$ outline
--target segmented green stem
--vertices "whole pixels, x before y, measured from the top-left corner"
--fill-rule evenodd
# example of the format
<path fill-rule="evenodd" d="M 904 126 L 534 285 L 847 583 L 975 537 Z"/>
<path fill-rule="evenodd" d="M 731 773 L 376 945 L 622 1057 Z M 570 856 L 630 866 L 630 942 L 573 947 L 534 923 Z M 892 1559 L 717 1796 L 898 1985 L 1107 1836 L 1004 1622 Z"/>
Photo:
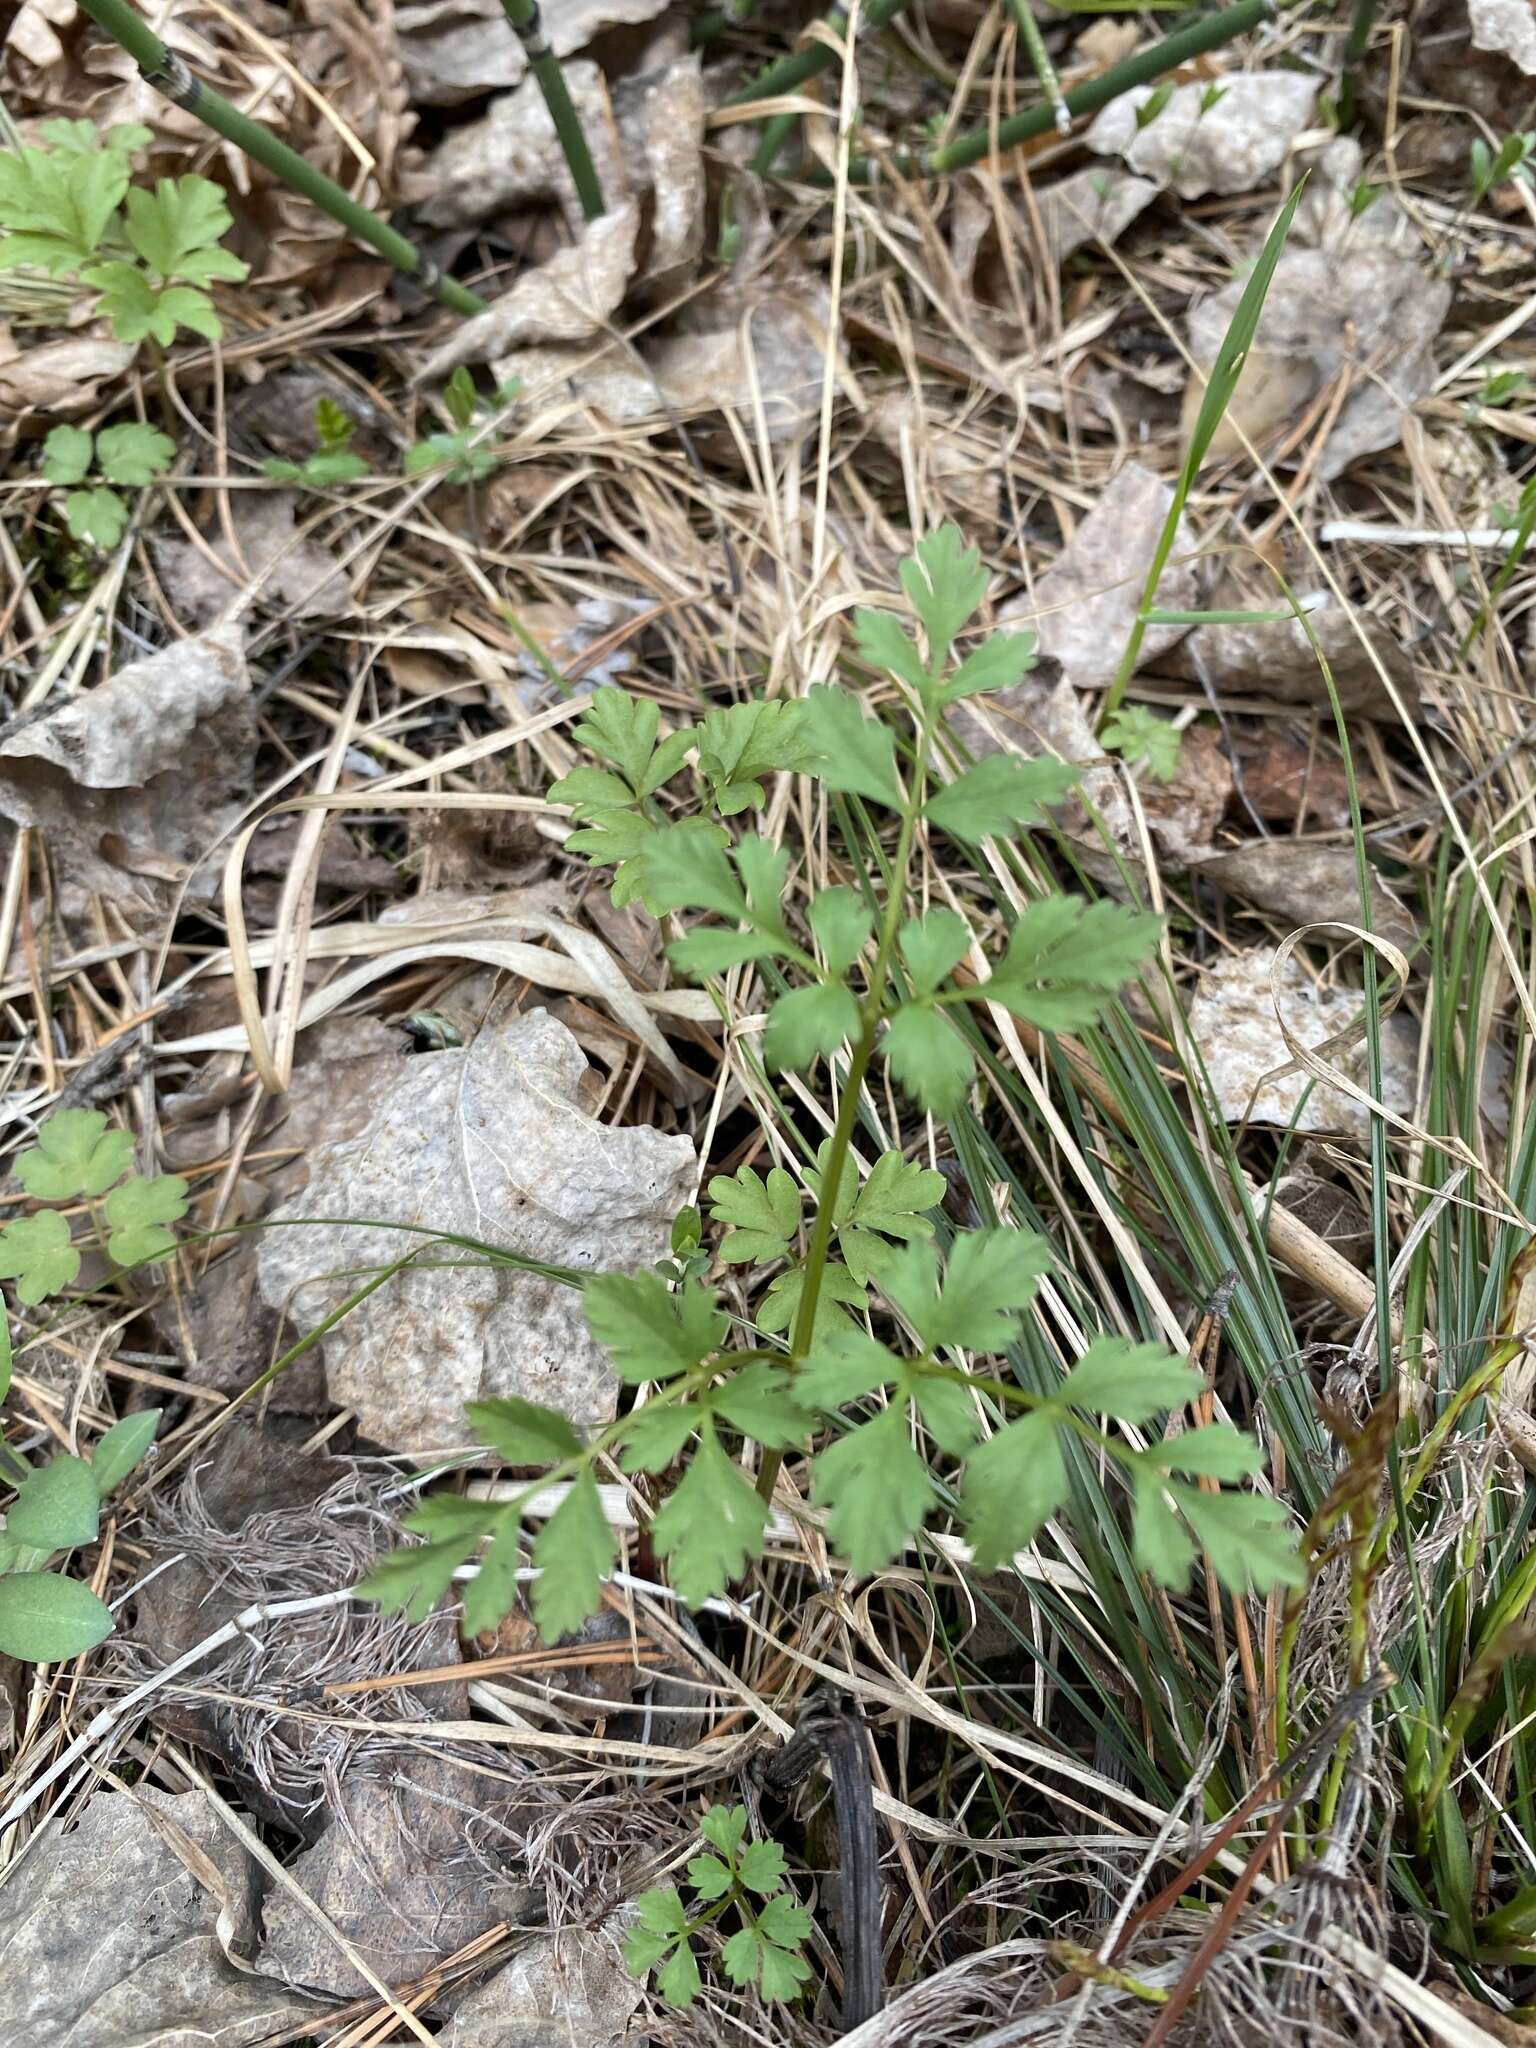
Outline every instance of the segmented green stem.
<path fill-rule="evenodd" d="M 574 105 L 558 59 L 544 33 L 538 0 L 501 0 L 507 19 L 522 43 L 530 69 L 541 90 L 586 218 L 592 221 L 605 213 L 606 208 L 601 186 L 578 113 Z"/>
<path fill-rule="evenodd" d="M 1061 104 L 1073 119 L 1095 112 L 1134 87 L 1153 81 L 1203 53 L 1246 33 L 1275 11 L 1276 0 L 1242 0 L 1227 11 L 1204 16 L 1062 95 Z M 931 177 L 956 171 L 1056 129 L 1058 108 L 1047 102 L 991 126 L 970 131 L 932 151 L 898 154 L 888 161 L 890 169 L 903 177 Z M 849 182 L 863 184 L 874 182 L 886 167 L 868 157 L 854 157 L 846 168 Z M 811 184 L 829 184 L 833 174 L 821 168 L 809 178 Z"/>
<path fill-rule="evenodd" d="M 273 134 L 193 76 L 181 58 L 167 48 L 125 0 L 80 0 L 83 11 L 133 58 L 146 82 L 310 201 L 452 310 L 469 316 L 487 310 L 485 301 L 447 276 L 406 237 L 352 197 Z"/>
<path fill-rule="evenodd" d="M 848 13 L 843 6 L 834 6 L 824 18 L 829 37 L 812 41 L 799 50 L 773 64 L 765 72 L 726 100 L 727 107 L 743 105 L 791 91 L 829 66 L 838 54 L 835 44 L 847 27 Z M 882 29 L 908 5 L 908 0 L 871 0 L 860 12 L 860 33 L 866 35 Z"/>
<path fill-rule="evenodd" d="M 1026 50 L 1038 81 L 1052 111 L 1058 131 L 1065 135 L 1072 126 L 1072 116 L 1064 100 L 1059 79 L 1048 52 L 1029 0 L 1009 0 L 1019 38 Z"/>

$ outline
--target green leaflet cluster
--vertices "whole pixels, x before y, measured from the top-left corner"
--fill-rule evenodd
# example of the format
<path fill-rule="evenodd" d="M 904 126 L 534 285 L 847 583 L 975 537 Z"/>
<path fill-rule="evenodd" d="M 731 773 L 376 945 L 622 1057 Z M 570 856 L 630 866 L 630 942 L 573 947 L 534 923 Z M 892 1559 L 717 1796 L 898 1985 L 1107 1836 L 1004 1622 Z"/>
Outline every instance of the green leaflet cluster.
<path fill-rule="evenodd" d="M 695 1903 L 691 1912 L 675 1887 L 649 1889 L 634 1902 L 638 1921 L 625 1942 L 625 1961 L 638 1976 L 656 1971 L 656 1987 L 667 2003 L 680 2008 L 692 2004 L 702 1981 L 691 1937 L 732 1912 L 740 1924 L 723 1944 L 720 1960 L 725 1976 L 739 1987 L 755 1987 L 766 2002 L 791 2002 L 813 1974 L 801 1951 L 810 1933 L 810 1917 L 788 1892 L 783 1849 L 769 1837 L 746 1843 L 747 1809 L 716 1805 L 699 1822 L 700 1834 L 714 1852 L 693 1857 L 686 1868 Z"/>
<path fill-rule="evenodd" d="M 35 1470 L 8 1448 L 0 1447 L 0 1481 L 15 1489 L 0 1536 L 0 1653 L 37 1662 L 78 1656 L 112 1632 L 111 1612 L 91 1589 L 48 1568 L 62 1553 L 95 1540 L 101 1501 L 139 1465 L 155 1437 L 160 1410 L 132 1414 L 105 1432 L 90 1463 L 66 1454 Z M 134 1139 L 98 1111 L 74 1110 L 59 1112 L 39 1127 L 38 1144 L 19 1155 L 15 1170 L 26 1192 L 39 1202 L 86 1202 L 105 1251 L 118 1266 L 127 1267 L 163 1256 L 175 1243 L 168 1225 L 186 1212 L 186 1183 L 175 1175 L 149 1179 L 130 1173 Z M 33 1306 L 71 1286 L 82 1264 L 67 1218 L 54 1208 L 15 1218 L 0 1233 L 0 1275 L 14 1280 L 19 1301 Z M 0 1316 L 0 1401 L 9 1388 L 12 1364 L 8 1321 Z"/>
<path fill-rule="evenodd" d="M 180 329 L 217 339 L 223 330 L 208 288 L 216 281 L 242 282 L 249 267 L 220 244 L 232 221 L 220 186 L 196 174 L 158 180 L 154 188 L 131 185 L 131 156 L 152 139 L 148 128 L 125 123 L 102 134 L 87 120 L 54 120 L 41 125 L 42 145 L 0 151 L 0 270 L 27 268 L 93 287 L 99 295 L 98 309 L 121 341 L 171 343 Z"/>
<path fill-rule="evenodd" d="M 73 538 L 107 549 L 117 546 L 129 522 L 129 508 L 116 485 L 136 489 L 148 485 L 168 469 L 175 455 L 175 443 L 169 436 L 141 422 L 130 421 L 100 430 L 95 435 L 66 423 L 54 427 L 44 441 L 42 470 L 47 481 L 69 489 L 65 502 L 66 523 Z"/>
<path fill-rule="evenodd" d="M 776 981 L 762 1045 L 769 1066 L 801 1067 L 841 1052 L 835 1129 L 810 1166 L 716 1175 L 705 1192 L 721 1265 L 771 1269 L 743 1346 L 710 1286 L 705 1219 L 691 1209 L 676 1220 L 671 1258 L 646 1275 L 597 1275 L 585 1286 L 586 1317 L 632 1404 L 606 1429 L 585 1438 L 562 1416 L 519 1399 L 477 1403 L 468 1414 L 481 1439 L 527 1482 L 505 1502 L 430 1497 L 406 1523 L 422 1542 L 381 1559 L 365 1590 L 424 1616 L 465 1568 L 465 1626 L 492 1627 L 528 1574 L 533 1612 L 547 1639 L 572 1631 L 596 1609 L 619 1550 L 598 1489 L 599 1468 L 651 1478 L 651 1547 L 691 1607 L 726 1591 L 764 1547 L 771 1477 L 782 1454 L 801 1453 L 833 1546 L 857 1574 L 877 1571 L 905 1553 L 934 1518 L 958 1525 L 985 1569 L 1004 1563 L 1068 1507 L 1074 1479 L 1105 1487 L 1125 1513 L 1135 1563 L 1159 1584 L 1183 1586 L 1201 1555 L 1234 1593 L 1294 1581 L 1301 1568 L 1280 1507 L 1240 1485 L 1261 1469 L 1258 1444 L 1228 1425 L 1187 1428 L 1180 1413 L 1203 1390 L 1199 1375 L 1155 1346 L 1101 1338 L 1044 1394 L 984 1362 L 1015 1352 L 1051 1252 L 1021 1230 L 959 1232 L 942 1258 L 934 1224 L 942 1176 L 891 1151 L 860 1178 L 851 1147 L 860 1088 L 877 1057 L 924 1111 L 950 1113 L 976 1085 L 984 1010 L 998 1007 L 1048 1033 L 1088 1027 L 1155 948 L 1159 920 L 1114 904 L 1053 892 L 1026 903 L 994 958 L 953 908 L 910 914 L 909 878 L 920 825 L 966 848 L 1044 817 L 1074 779 L 1063 764 L 996 754 L 934 787 L 936 738 L 950 703 L 1018 681 L 1034 658 L 1029 636 L 996 635 L 957 651 L 986 593 L 985 571 L 952 527 L 926 538 L 900 573 L 923 643 L 891 612 L 855 614 L 858 654 L 894 685 L 911 725 L 907 742 L 852 689 L 819 686 L 799 700 L 731 705 L 664 735 L 656 703 L 603 689 L 573 731 L 591 755 L 553 790 L 575 814 L 570 848 L 615 871 L 614 900 L 692 916 L 668 946 L 673 964 L 698 981 L 771 960 Z M 770 777 L 804 772 L 895 824 L 885 889 L 829 887 L 792 918 L 787 851 L 728 822 L 764 802 Z M 546 1486 L 556 1503 L 525 1553 L 524 1508 Z"/>

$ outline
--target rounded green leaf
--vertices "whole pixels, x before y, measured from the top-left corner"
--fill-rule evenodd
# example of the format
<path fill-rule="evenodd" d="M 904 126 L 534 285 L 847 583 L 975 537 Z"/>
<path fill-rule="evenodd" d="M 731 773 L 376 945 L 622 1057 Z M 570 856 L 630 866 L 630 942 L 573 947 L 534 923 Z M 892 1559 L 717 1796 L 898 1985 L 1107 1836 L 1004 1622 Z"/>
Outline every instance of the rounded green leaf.
<path fill-rule="evenodd" d="M 45 1552 L 66 1549 L 92 1541 L 97 1532 L 100 1497 L 92 1468 L 76 1458 L 63 1454 L 22 1481 L 16 1500 L 7 1514 L 7 1533 L 18 1541 Z"/>
<path fill-rule="evenodd" d="M 30 1572 L 0 1577 L 0 1652 L 30 1662 L 53 1662 L 73 1657 L 95 1646 L 113 1631 L 112 1613 L 93 1591 L 79 1582 L 48 1572 Z"/>
<path fill-rule="evenodd" d="M 104 1498 L 135 1470 L 153 1442 L 163 1410 L 151 1409 L 125 1418 L 111 1427 L 97 1445 L 92 1458 L 90 1470 L 98 1496 Z"/>

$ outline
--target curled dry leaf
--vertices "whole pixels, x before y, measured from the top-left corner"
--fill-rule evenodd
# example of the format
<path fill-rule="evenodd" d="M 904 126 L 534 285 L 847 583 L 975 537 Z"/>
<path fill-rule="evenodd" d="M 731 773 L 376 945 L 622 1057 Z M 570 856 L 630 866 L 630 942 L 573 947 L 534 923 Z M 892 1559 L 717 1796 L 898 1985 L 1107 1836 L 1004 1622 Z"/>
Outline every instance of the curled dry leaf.
<path fill-rule="evenodd" d="M 291 1873 L 306 1895 L 353 1946 L 377 1979 L 387 1984 L 408 1983 L 503 1920 L 517 1921 L 534 1896 L 501 1867 L 506 1852 L 501 1826 L 510 1807 L 495 1777 L 402 1745 L 393 1755 L 353 1766 L 342 1783 L 339 1815 L 317 1842 L 296 1860 Z M 269 1896 L 264 1913 L 266 1936 L 257 1968 L 291 1985 L 323 1990 L 345 1998 L 372 1991 L 372 1986 L 300 1899 L 284 1889 Z M 477 1833 L 485 1837 L 478 1855 L 473 1843 Z"/>
<path fill-rule="evenodd" d="M 539 82 L 529 77 L 513 92 L 494 99 L 483 117 L 452 130 L 407 182 L 405 195 L 420 221 L 435 228 L 471 227 L 516 207 L 558 200 L 573 232 L 579 234 L 584 215 Z M 580 58 L 562 66 L 566 85 L 592 155 L 602 191 L 610 207 L 631 196 L 632 184 L 606 82 L 597 64 Z"/>
<path fill-rule="evenodd" d="M 26 1882 L 11 1882 L 0 1893 L 0 1945 L 8 1961 L 0 1986 L 0 2036 L 15 2043 L 133 2043 L 135 2048 L 186 2048 L 189 2042 L 218 2040 L 221 2048 L 248 2048 L 315 2017 L 315 2006 L 232 1962 L 221 1937 L 221 1913 L 233 1953 L 253 1938 L 263 1875 L 200 1792 L 175 1796 L 145 1785 L 130 1793 L 98 1790 L 78 1807 L 68 1834 L 54 1829 L 29 1854 Z"/>
<path fill-rule="evenodd" d="M 615 1937 L 603 1930 L 574 1927 L 532 1939 L 486 1982 L 475 1987 L 458 2007 L 440 2038 L 444 2048 L 544 2048 L 557 2041 L 572 2048 L 616 2048 L 629 2037 L 628 2024 L 643 1995 L 643 1981 L 624 1966 Z"/>
<path fill-rule="evenodd" d="M 702 153 L 705 99 L 697 54 L 619 84 L 611 104 L 603 73 L 590 61 L 577 60 L 564 66 L 566 82 L 589 145 L 603 192 L 611 208 L 630 197 L 644 202 L 641 238 L 641 271 L 656 291 L 682 280 L 702 249 L 706 197 Z M 407 185 L 419 219 L 431 227 L 462 228 L 488 221 L 512 208 L 558 201 L 573 232 L 581 232 L 581 206 L 542 91 L 531 77 L 513 93 L 497 98 L 481 118 L 451 132 Z"/>
<path fill-rule="evenodd" d="M 577 1106 L 587 1062 L 574 1036 L 540 1009 L 482 1029 L 469 1048 L 421 1054 L 383 1098 L 362 1136 L 316 1148 L 298 1215 L 369 1218 L 458 1233 L 536 1260 L 584 1270 L 641 1268 L 665 1254 L 671 1221 L 694 1185 L 695 1155 L 691 1141 L 647 1128 L 604 1128 Z M 509 1266 L 408 1269 L 364 1300 L 325 1349 L 332 1398 L 356 1411 L 363 1436 L 396 1449 L 424 1452 L 465 1441 L 464 1402 L 489 1396 L 516 1395 L 553 1406 L 579 1423 L 605 1423 L 613 1414 L 618 1384 L 586 1327 L 577 1290 Z M 261 1246 L 261 1292 L 307 1332 L 354 1291 L 346 1272 L 432 1244 L 384 1227 L 317 1226 L 269 1232 Z"/>
<path fill-rule="evenodd" d="M 293 619 L 338 618 L 351 607 L 352 591 L 345 571 L 325 545 L 296 535 L 295 509 L 299 502 L 292 492 L 277 490 L 228 494 L 232 541 L 219 521 L 209 523 L 203 548 L 181 538 L 153 541 L 152 552 L 172 608 L 183 625 L 201 629 L 231 607 L 249 601 Z M 316 501 L 310 498 L 304 508 L 313 513 Z"/>
<path fill-rule="evenodd" d="M 1038 579 L 1033 596 L 1021 596 L 1000 607 L 999 622 L 1029 624 L 1038 632 L 1041 650 L 1061 661 L 1068 680 L 1078 689 L 1104 688 L 1112 681 L 1137 613 L 1145 578 L 1173 497 L 1171 488 L 1144 466 L 1130 461 L 1118 472 L 1047 571 Z M 1197 603 L 1196 540 L 1186 521 L 1181 521 L 1168 568 L 1159 587 L 1158 602 L 1167 609 L 1188 609 Z M 1189 629 L 1182 626 L 1152 626 L 1143 642 L 1143 665 L 1172 645 Z"/>
<path fill-rule="evenodd" d="M 1219 852 L 1201 864 L 1200 873 L 1294 929 L 1309 923 L 1331 922 L 1355 925 L 1362 923 L 1354 847 L 1274 837 Z M 1404 907 L 1372 871 L 1371 880 L 1371 922 L 1373 931 L 1405 950 L 1411 950 L 1419 934 Z"/>
<path fill-rule="evenodd" d="M 581 341 L 603 329 L 621 304 L 633 270 L 638 222 L 638 207 L 631 199 L 589 224 L 580 241 L 522 277 L 484 313 L 464 320 L 426 362 L 420 374 L 423 381 L 437 380 L 461 365 L 490 362 L 510 351 L 535 345 Z"/>
<path fill-rule="evenodd" d="M 532 410 L 572 400 L 615 424 L 629 424 L 662 416 L 691 419 L 728 409 L 749 415 L 759 396 L 770 441 L 793 439 L 817 416 L 824 374 L 828 301 L 821 291 L 790 286 L 747 295 L 727 325 L 679 334 L 635 348 L 525 350 L 499 359 L 493 367 L 499 379 L 519 377 Z"/>
<path fill-rule="evenodd" d="M 136 348 L 102 336 L 70 335 L 51 341 L 20 343 L 10 328 L 0 324 L 0 444 L 12 445 L 20 426 L 35 414 L 52 422 L 90 409 L 97 402 L 102 385 L 122 375 L 133 361 Z"/>
<path fill-rule="evenodd" d="M 427 105 L 451 105 L 518 84 L 528 70 L 522 44 L 511 28 L 499 0 L 425 0 L 425 4 L 402 5 L 396 0 L 392 12 L 412 99 Z M 610 27 L 643 25 L 662 13 L 668 0 L 547 0 L 542 10 L 544 32 L 557 58 L 569 58 Z"/>
<path fill-rule="evenodd" d="M 1305 416 L 1306 407 L 1344 376 L 1349 384 L 1315 470 L 1325 481 L 1333 478 L 1358 457 L 1396 444 L 1407 412 L 1431 387 L 1434 376 L 1433 344 L 1451 303 L 1451 285 L 1431 279 L 1417 264 L 1364 241 L 1341 261 L 1320 249 L 1288 248 L 1279 261 L 1245 370 L 1212 445 L 1216 455 L 1236 453 L 1242 446 L 1231 426 L 1236 420 L 1256 443 Z M 1191 311 L 1189 345 L 1197 367 L 1208 369 L 1214 362 L 1246 282 L 1240 276 Z M 1186 389 L 1184 425 L 1189 434 L 1205 388 L 1197 375 Z"/>
<path fill-rule="evenodd" d="M 1117 168 L 1106 166 L 1082 170 L 1036 193 L 1047 250 L 1057 264 L 1089 243 L 1113 244 L 1157 197 L 1161 188 L 1154 180 L 1138 177 Z"/>
<path fill-rule="evenodd" d="M 1192 200 L 1208 193 L 1246 193 L 1258 186 L 1282 163 L 1291 145 L 1312 117 L 1319 81 L 1296 71 L 1257 71 L 1227 76 L 1214 83 L 1221 96 L 1213 107 L 1202 107 L 1213 83 L 1199 80 L 1177 87 L 1155 117 L 1138 130 L 1135 116 L 1152 96 L 1153 86 L 1136 87 L 1112 101 L 1095 117 L 1085 140 L 1099 154 L 1120 154 L 1135 172 Z"/>
<path fill-rule="evenodd" d="M 248 801 L 256 734 L 241 630 L 231 623 L 120 668 L 107 682 L 12 730 L 0 743 L 0 816 L 42 832 L 57 875 L 59 907 L 67 918 L 85 914 L 91 893 L 107 897 L 136 928 L 161 918 L 181 884 L 196 898 L 214 894 L 218 875 L 206 859 Z"/>
<path fill-rule="evenodd" d="M 1473 45 L 1477 50 L 1504 53 L 1526 75 L 1536 75 L 1536 15 L 1528 0 L 1467 0 Z"/>
<path fill-rule="evenodd" d="M 1276 1015 L 1272 978 L 1277 949 L 1267 947 L 1220 959 L 1204 973 L 1188 1014 L 1189 1030 L 1200 1051 L 1220 1113 L 1229 1123 L 1241 1120 L 1366 1137 L 1370 1112 L 1355 1098 L 1296 1069 Z M 1313 1050 L 1351 1029 L 1363 1013 L 1359 991 L 1315 986 L 1292 956 L 1281 967 L 1276 984 L 1292 1039 Z M 1384 1103 L 1395 1115 L 1410 1115 L 1414 1097 L 1413 1026 L 1395 1015 L 1384 1025 Z M 1366 1087 L 1363 1029 L 1352 1041 L 1318 1055 L 1360 1089 Z"/>

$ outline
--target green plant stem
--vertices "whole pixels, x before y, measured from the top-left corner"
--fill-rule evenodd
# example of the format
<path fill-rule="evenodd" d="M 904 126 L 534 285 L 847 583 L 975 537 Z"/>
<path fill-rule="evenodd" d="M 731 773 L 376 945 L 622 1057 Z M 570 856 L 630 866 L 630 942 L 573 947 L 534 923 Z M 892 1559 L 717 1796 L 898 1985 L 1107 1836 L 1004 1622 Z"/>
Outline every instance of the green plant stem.
<path fill-rule="evenodd" d="M 834 1230 L 837 1199 L 857 1117 L 863 1082 L 874 1054 L 885 1011 L 885 992 L 905 898 L 905 886 L 919 816 L 923 807 L 936 712 L 931 699 L 923 708 L 907 802 L 903 813 L 874 960 L 860 1010 L 860 1028 L 839 1099 L 838 1112 L 820 1180 L 820 1193 L 803 1271 L 802 1287 L 790 1340 L 790 1370 L 808 1355 L 812 1343 L 819 1299 Z M 756 1488 L 764 1500 L 770 1499 L 782 1460 L 781 1453 L 765 1450 Z"/>
<path fill-rule="evenodd" d="M 696 17 L 689 27 L 690 46 L 700 47 L 718 39 L 731 28 L 739 27 L 749 20 L 754 8 L 755 0 L 725 0 L 725 4 Z"/>
<path fill-rule="evenodd" d="M 1132 88 L 1153 81 L 1203 53 L 1248 32 L 1273 12 L 1276 0 L 1239 0 L 1239 4 L 1221 13 L 1205 15 L 1098 76 L 1063 94 L 1061 104 L 1073 119 L 1095 112 Z M 904 177 L 937 177 L 963 168 L 1056 129 L 1057 109 L 1048 101 L 986 128 L 971 130 L 933 151 L 898 154 L 889 160 L 890 169 Z M 883 173 L 884 165 L 868 157 L 854 157 L 847 166 L 848 182 L 867 185 Z M 832 173 L 820 168 L 807 181 L 816 185 L 832 183 Z M 1294 0 L 1278 0 L 1281 5 L 1294 4 Z"/>
<path fill-rule="evenodd" d="M 1358 106 L 1359 67 L 1366 53 L 1377 12 L 1378 0 L 1355 0 L 1350 30 L 1345 47 L 1339 99 L 1339 122 L 1342 130 L 1354 125 Z"/>
<path fill-rule="evenodd" d="M 751 169 L 756 176 L 765 177 L 770 175 L 787 139 L 796 126 L 799 117 L 793 114 L 784 113 L 775 116 L 763 124 L 760 141 L 751 161 Z"/>
<path fill-rule="evenodd" d="M 1025 48 L 1039 84 L 1053 113 L 1057 130 L 1064 135 L 1071 130 L 1072 116 L 1064 100 L 1058 75 L 1046 49 L 1041 31 L 1028 0 L 1009 0 L 1019 38 Z"/>
<path fill-rule="evenodd" d="M 731 107 L 745 105 L 793 90 L 828 67 L 838 54 L 834 43 L 847 27 L 848 13 L 843 6 L 834 6 L 824 18 L 828 39 L 818 39 L 770 66 L 764 73 L 729 97 L 724 104 Z M 903 10 L 909 0 L 870 0 L 860 11 L 860 35 L 867 35 L 883 28 Z"/>
<path fill-rule="evenodd" d="M 403 273 L 413 277 L 440 302 L 462 315 L 485 312 L 486 303 L 455 280 L 443 276 L 412 242 L 356 200 L 268 130 L 192 76 L 180 57 L 171 52 L 125 0 L 81 0 L 82 10 L 132 57 L 145 81 L 314 204 Z"/>
<path fill-rule="evenodd" d="M 537 0 L 502 0 L 504 13 L 523 46 L 532 75 L 537 80 L 586 218 L 591 221 L 607 212 L 602 190 L 579 116 L 573 102 L 558 59 L 544 32 Z"/>

